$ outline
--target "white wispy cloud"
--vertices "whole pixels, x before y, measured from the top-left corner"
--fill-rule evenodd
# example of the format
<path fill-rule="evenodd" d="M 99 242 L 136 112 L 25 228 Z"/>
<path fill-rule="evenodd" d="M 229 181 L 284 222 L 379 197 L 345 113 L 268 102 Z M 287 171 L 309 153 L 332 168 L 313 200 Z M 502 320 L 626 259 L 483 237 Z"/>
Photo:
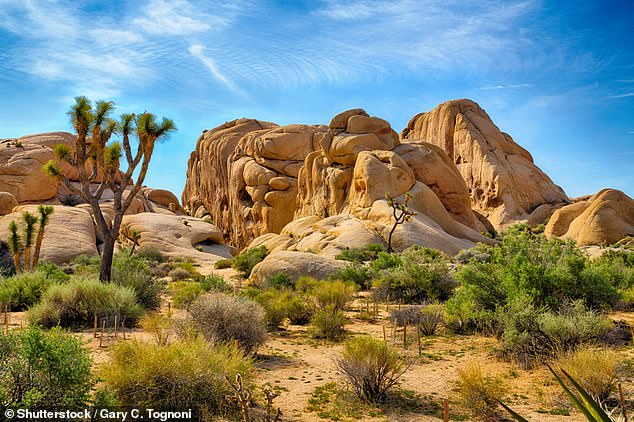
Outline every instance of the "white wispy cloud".
<path fill-rule="evenodd" d="M 497 85 L 480 87 L 479 89 L 482 90 L 496 90 L 511 89 L 515 89 L 531 87 L 534 85 L 530 84 L 523 83 L 521 84 L 515 84 Z"/>
<path fill-rule="evenodd" d="M 208 22 L 208 15 L 205 20 L 195 17 L 196 11 L 192 5 L 188 2 L 183 0 L 150 0 L 144 8 L 147 12 L 146 16 L 141 16 L 132 20 L 132 24 L 140 28 L 142 31 L 153 34 L 166 35 L 186 35 L 194 33 L 207 31 L 211 28 L 211 24 L 221 24 L 225 22 L 220 18 L 214 19 L 214 22 Z"/>
<path fill-rule="evenodd" d="M 629 93 L 625 93 L 613 95 L 608 96 L 608 98 L 611 98 L 616 99 L 623 98 L 634 97 L 634 92 L 627 92 Z"/>
<path fill-rule="evenodd" d="M 242 90 L 230 79 L 221 72 L 213 59 L 205 54 L 205 47 L 202 45 L 197 43 L 190 46 L 188 50 L 193 56 L 200 60 L 213 76 L 217 80 L 230 90 L 243 96 L 248 98 L 248 95 Z"/>

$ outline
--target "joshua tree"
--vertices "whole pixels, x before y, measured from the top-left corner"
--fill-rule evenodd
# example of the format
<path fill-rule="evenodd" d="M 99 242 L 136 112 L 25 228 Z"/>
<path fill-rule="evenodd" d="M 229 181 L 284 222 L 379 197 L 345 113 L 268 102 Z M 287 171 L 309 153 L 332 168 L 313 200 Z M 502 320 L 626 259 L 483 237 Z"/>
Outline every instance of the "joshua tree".
<path fill-rule="evenodd" d="M 388 239 L 388 252 L 394 252 L 392 245 L 392 237 L 397 227 L 405 222 L 411 222 L 413 216 L 417 215 L 416 211 L 411 211 L 408 207 L 408 203 L 412 199 L 412 195 L 408 191 L 405 195 L 405 202 L 401 203 L 397 202 L 394 198 L 391 197 L 389 193 L 386 193 L 386 199 L 388 200 L 388 204 L 393 208 L 393 214 L 395 221 L 393 226 L 389 234 Z"/>
<path fill-rule="evenodd" d="M 132 242 L 132 247 L 130 251 L 130 256 L 132 256 L 136 247 L 139 246 L 139 242 L 141 238 L 141 233 L 134 229 L 132 229 L 129 235 L 124 233 L 123 234 L 126 238 Z"/>
<path fill-rule="evenodd" d="M 44 232 L 49 220 L 50 215 L 54 212 L 54 208 L 50 206 L 39 205 L 38 208 L 39 218 L 40 224 L 38 230 L 32 262 L 31 268 L 35 269 L 38 263 L 41 249 L 41 245 L 44 237 Z"/>
<path fill-rule="evenodd" d="M 33 242 L 35 231 L 35 226 L 38 221 L 38 217 L 28 211 L 22 213 L 24 225 L 24 267 L 25 271 L 29 271 L 31 267 L 31 249 Z"/>
<path fill-rule="evenodd" d="M 57 144 L 54 150 L 57 158 L 44 165 L 44 170 L 50 175 L 60 180 L 72 193 L 80 195 L 90 206 L 99 231 L 104 240 L 99 280 L 110 281 L 115 241 L 118 237 L 123 216 L 143 184 L 156 141 L 168 137 L 176 128 L 173 120 L 163 117 L 160 124 L 152 113 L 145 112 L 139 115 L 123 114 L 118 122 L 109 118 L 115 103 L 106 101 L 97 101 L 93 107 L 90 101 L 85 97 L 75 97 L 75 103 L 68 113 L 77 135 L 73 150 L 67 144 Z M 107 221 L 99 205 L 99 201 L 107 188 L 113 192 L 114 202 L 114 221 Z M 60 160 L 66 162 L 77 170 L 80 187 L 74 186 L 62 171 L 59 165 Z M 139 164 L 142 164 L 135 182 L 124 198 L 127 186 L 132 183 L 132 177 Z M 120 160 L 123 156 L 127 161 L 127 171 L 120 171 Z M 121 134 L 122 142 L 109 142 L 112 134 Z M 133 135 L 138 139 L 137 151 L 133 151 L 130 140 Z"/>
<path fill-rule="evenodd" d="M 22 242 L 19 234 L 18 233 L 18 224 L 14 221 L 10 221 L 8 228 L 10 232 L 9 241 L 9 247 L 13 255 L 15 270 L 18 274 L 21 270 L 21 262 L 22 246 Z"/>

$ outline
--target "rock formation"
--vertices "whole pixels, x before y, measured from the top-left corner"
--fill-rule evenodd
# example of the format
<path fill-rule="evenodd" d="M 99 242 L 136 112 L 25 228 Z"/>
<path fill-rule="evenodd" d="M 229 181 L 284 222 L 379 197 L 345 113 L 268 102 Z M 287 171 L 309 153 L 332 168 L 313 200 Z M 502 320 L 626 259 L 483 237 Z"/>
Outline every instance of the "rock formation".
<path fill-rule="evenodd" d="M 402 137 L 415 143 L 420 140 L 435 144 L 442 148 L 453 161 L 468 186 L 473 209 L 484 217 L 483 224 L 490 223 L 496 230 L 518 222 L 538 224 L 544 221 L 555 209 L 570 202 L 562 189 L 556 185 L 534 163 L 531 154 L 520 146 L 507 134 L 500 131 L 482 108 L 472 101 L 463 99 L 443 103 L 430 112 L 419 114 L 412 118 L 402 133 Z"/>
<path fill-rule="evenodd" d="M 8 240 L 8 222 L 15 221 L 22 225 L 21 213 L 26 210 L 36 214 L 38 203 L 50 204 L 55 207 L 42 244 L 42 259 L 57 263 L 66 262 L 79 255 L 96 255 L 103 240 L 94 223 L 91 208 L 77 195 L 72 195 L 67 188 L 42 172 L 42 165 L 54 157 L 53 148 L 59 143 L 72 144 L 75 138 L 71 133 L 53 132 L 0 141 L 0 240 Z M 159 189 L 143 188 L 134 199 L 126 214 L 124 225 L 126 230 L 136 229 L 141 235 L 140 244 L 156 245 L 167 255 L 188 256 L 203 264 L 210 264 L 222 258 L 231 257 L 229 246 L 223 245 L 222 234 L 213 224 L 191 217 L 187 217 L 177 198 L 171 192 Z M 99 203 L 107 219 L 114 219 L 113 193 L 107 188 Z M 65 165 L 63 172 L 79 186 L 75 169 Z M 132 187 L 123 194 L 124 199 Z M 97 189 L 96 183 L 91 189 Z"/>
<path fill-rule="evenodd" d="M 547 237 L 561 237 L 575 240 L 578 245 L 611 245 L 628 236 L 634 236 L 634 200 L 622 192 L 614 189 L 603 189 L 594 195 L 559 209 L 554 212 L 546 227 L 545 233 Z"/>

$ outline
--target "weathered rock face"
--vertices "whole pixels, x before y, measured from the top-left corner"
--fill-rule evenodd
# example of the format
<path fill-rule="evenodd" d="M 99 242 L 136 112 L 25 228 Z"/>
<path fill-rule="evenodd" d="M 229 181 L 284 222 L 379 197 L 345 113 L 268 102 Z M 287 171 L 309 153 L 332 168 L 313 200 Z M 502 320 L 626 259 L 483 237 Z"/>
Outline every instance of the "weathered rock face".
<path fill-rule="evenodd" d="M 199 139 L 189 161 L 186 186 L 182 198 L 184 205 L 192 215 L 202 216 L 206 211 L 236 246 L 246 246 L 253 238 L 266 233 L 279 233 L 285 225 L 293 219 L 297 194 L 297 178 L 305 157 L 317 148 L 325 130 L 324 126 L 292 125 L 280 127 L 272 123 L 240 118 L 205 133 Z"/>
<path fill-rule="evenodd" d="M 318 279 L 326 279 L 331 274 L 337 270 L 345 267 L 345 263 L 325 256 L 302 252 L 279 251 L 271 254 L 264 260 L 256 265 L 253 269 L 250 280 L 257 283 L 264 281 L 269 277 L 279 272 L 283 272 L 289 275 L 292 279 L 296 279 L 302 276 L 309 276 Z"/>
<path fill-rule="evenodd" d="M 546 236 L 551 237 L 556 236 L 575 240 L 578 245 L 610 245 L 628 236 L 634 236 L 634 200 L 622 192 L 614 189 L 604 189 L 591 197 L 566 206 L 555 211 L 547 224 L 545 232 Z"/>
<path fill-rule="evenodd" d="M 496 228 L 502 228 L 517 222 L 540 223 L 539 219 L 548 217 L 548 212 L 569 202 L 563 190 L 552 182 L 534 163 L 531 155 L 514 141 L 509 135 L 501 132 L 491 120 L 484 110 L 471 100 L 456 100 L 443 103 L 430 112 L 419 114 L 412 119 L 400 135 L 410 142 L 416 143 L 420 140 L 435 144 L 442 148 L 453 161 L 464 179 L 469 190 L 473 208 L 482 215 Z M 538 209 L 545 204 L 549 206 Z"/>
<path fill-rule="evenodd" d="M 11 213 L 13 209 L 19 204 L 16 199 L 11 193 L 5 192 L 0 192 L 0 216 L 5 215 Z"/>
<path fill-rule="evenodd" d="M 80 255 L 98 255 L 97 243 L 93 220 L 89 212 L 80 208 L 54 205 L 54 211 L 46 228 L 41 251 L 41 260 L 53 262 L 58 264 L 67 262 Z M 29 211 L 37 216 L 37 205 L 28 205 L 16 207 L 13 212 L 0 218 L 0 239 L 6 240 L 9 236 L 8 225 L 11 221 L 16 221 L 22 228 L 22 211 Z"/>

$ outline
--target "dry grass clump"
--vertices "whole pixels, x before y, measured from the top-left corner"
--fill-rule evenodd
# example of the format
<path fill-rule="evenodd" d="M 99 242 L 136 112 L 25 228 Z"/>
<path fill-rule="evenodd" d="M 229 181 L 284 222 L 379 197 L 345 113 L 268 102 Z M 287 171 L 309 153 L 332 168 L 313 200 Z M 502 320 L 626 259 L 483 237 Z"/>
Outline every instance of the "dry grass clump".
<path fill-rule="evenodd" d="M 613 392 L 615 392 L 622 373 L 622 359 L 616 351 L 610 349 L 602 348 L 583 347 L 558 359 L 553 366 L 557 368 L 563 368 L 567 372 L 585 389 L 598 401 L 603 402 L 609 398 Z"/>
<path fill-rule="evenodd" d="M 235 404 L 229 397 L 233 392 L 225 377 L 233 379 L 240 373 L 244 384 L 250 387 L 253 373 L 252 363 L 241 349 L 225 344 L 211 345 L 200 338 L 163 345 L 133 341 L 123 342 L 116 345 L 110 362 L 105 365 L 101 373 L 108 387 L 113 389 L 121 406 L 139 408 L 151 408 L 161 411 L 171 411 L 192 409 L 195 420 L 214 420 L 212 415 L 224 415 L 237 412 Z"/>
<path fill-rule="evenodd" d="M 461 407 L 471 415 L 475 419 L 490 421 L 496 420 L 499 415 L 499 403 L 505 390 L 502 380 L 498 378 L 485 373 L 479 363 L 475 362 L 471 362 L 463 368 L 457 370 L 458 376 L 454 386 L 455 398 Z"/>

